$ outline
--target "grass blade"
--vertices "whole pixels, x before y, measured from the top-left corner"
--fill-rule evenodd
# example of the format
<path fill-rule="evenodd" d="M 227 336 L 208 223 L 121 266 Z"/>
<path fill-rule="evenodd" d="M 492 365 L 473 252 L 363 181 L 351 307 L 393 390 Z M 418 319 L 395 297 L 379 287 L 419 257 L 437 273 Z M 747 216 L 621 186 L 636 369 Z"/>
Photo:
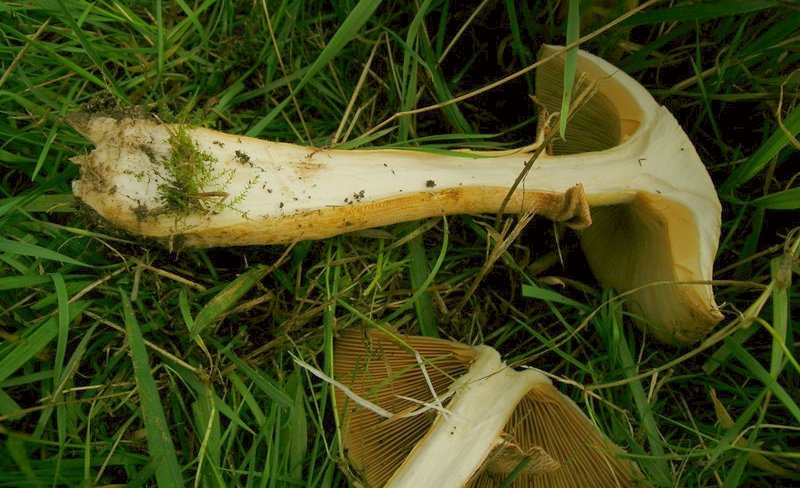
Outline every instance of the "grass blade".
<path fill-rule="evenodd" d="M 752 201 L 751 204 L 761 208 L 776 210 L 793 210 L 800 209 L 800 188 L 792 188 L 792 189 L 781 191 L 764 196 Z"/>
<path fill-rule="evenodd" d="M 204 306 L 197 315 L 192 325 L 191 333 L 194 338 L 202 333 L 205 328 L 234 306 L 237 302 L 272 269 L 265 265 L 257 265 L 247 271 L 239 276 L 227 285 Z"/>
<path fill-rule="evenodd" d="M 779 126 L 774 132 L 748 160 L 734 171 L 723 184 L 720 189 L 720 193 L 727 193 L 737 188 L 753 178 L 767 166 L 790 142 L 786 132 Z M 795 136 L 800 132 L 800 105 L 797 105 L 783 120 L 783 124 L 787 132 Z"/>
<path fill-rule="evenodd" d="M 790 321 L 790 308 L 789 289 L 792 281 L 791 262 L 790 258 L 794 257 L 788 254 L 775 259 L 770 262 L 772 275 L 776 285 L 772 290 L 773 332 L 772 351 L 770 361 L 770 377 L 777 379 L 783 369 L 784 361 L 784 352 L 787 342 L 787 337 L 790 333 L 789 325 Z"/>
<path fill-rule="evenodd" d="M 63 276 L 59 273 L 54 273 L 52 277 L 54 283 L 58 305 L 57 309 L 58 325 L 58 337 L 55 361 L 54 364 L 54 387 L 57 387 L 57 383 L 59 382 L 66 352 L 67 342 L 69 331 L 69 307 L 67 289 Z"/>
<path fill-rule="evenodd" d="M 59 334 L 59 317 L 52 316 L 37 326 L 31 327 L 25 330 L 18 341 L 5 341 L 0 344 L 0 382 L 5 380 L 34 357 L 38 353 L 48 345 Z M 73 321 L 89 304 L 85 302 L 75 302 L 69 309 L 69 322 Z"/>
<path fill-rule="evenodd" d="M 443 218 L 444 226 L 442 242 L 442 246 L 439 255 L 430 272 L 422 283 L 421 283 L 412 296 L 405 304 L 395 310 L 390 315 L 385 318 L 385 322 L 392 323 L 406 311 L 412 305 L 416 307 L 417 302 L 423 295 L 428 293 L 427 289 L 433 281 L 439 271 L 447 253 L 449 236 L 449 229 L 446 218 Z M 430 330 L 427 333 L 434 333 L 438 334 L 438 331 Z"/>
<path fill-rule="evenodd" d="M 30 288 L 53 281 L 49 276 L 31 275 L 23 275 L 21 276 L 12 276 L 0 278 L 0 291 L 10 290 L 24 288 Z"/>
<path fill-rule="evenodd" d="M 380 4 L 382 0 L 360 0 L 347 17 L 331 39 L 327 42 L 325 47 L 317 58 L 308 69 L 297 85 L 293 88 L 295 95 L 329 63 L 337 56 L 344 46 L 354 38 Z M 246 136 L 256 136 L 276 118 L 291 101 L 291 97 L 286 97 L 270 112 L 247 131 Z"/>
<path fill-rule="evenodd" d="M 114 76 L 109 73 L 105 67 L 104 58 L 98 54 L 94 48 L 94 44 L 88 40 L 84 34 L 84 30 L 75 21 L 72 15 L 62 0 L 56 0 L 63 13 L 62 20 L 68 25 L 95 66 L 103 75 L 103 80 L 110 91 L 121 100 L 127 99 L 123 90 L 119 88 Z"/>
<path fill-rule="evenodd" d="M 562 138 L 566 138 L 567 115 L 569 111 L 577 67 L 578 51 L 577 47 L 567 51 L 565 62 L 563 97 L 560 112 L 562 115 L 559 122 L 559 133 Z M 567 26 L 566 44 L 568 45 L 577 41 L 580 36 L 580 0 L 569 0 Z"/>
<path fill-rule="evenodd" d="M 647 436 L 649 449 L 652 454 L 646 461 L 642 460 L 640 464 L 648 479 L 658 486 L 672 486 L 673 482 L 665 455 L 658 423 L 641 382 L 637 380 L 627 383 L 634 400 L 642 428 Z M 615 344 L 608 344 L 608 348 L 614 348 L 617 353 L 617 359 L 626 376 L 635 376 L 638 372 L 638 364 L 628 346 L 628 342 L 623 333 L 623 326 L 621 318 L 621 308 L 617 305 L 610 305 L 616 308 L 602 320 L 610 321 L 604 327 L 613 330 L 613 337 L 619 337 Z"/>
<path fill-rule="evenodd" d="M 736 0 L 721 0 L 715 1 L 700 2 L 666 7 L 641 13 L 625 21 L 622 25 L 627 26 L 667 23 L 671 22 L 702 21 L 759 11 L 779 6 L 781 2 L 774 0 L 750 0 L 746 1 Z"/>
<path fill-rule="evenodd" d="M 141 410 L 147 435 L 147 443 L 150 456 L 155 463 L 155 475 L 158 486 L 178 487 L 183 486 L 183 477 L 178 462 L 169 427 L 164 412 L 159 391 L 152 374 L 149 358 L 140 328 L 127 294 L 120 290 L 120 294 L 134 375 L 139 395 Z"/>
<path fill-rule="evenodd" d="M 582 303 L 578 302 L 550 289 L 526 284 L 522 284 L 522 296 L 538 300 L 542 300 L 547 302 L 558 303 L 572 307 L 584 313 L 590 313 L 592 308 Z"/>
<path fill-rule="evenodd" d="M 36 257 L 42 259 L 61 262 L 86 267 L 92 267 L 92 266 L 58 252 L 25 242 L 11 240 L 0 238 L 0 252 Z"/>
<path fill-rule="evenodd" d="M 232 352 L 227 350 L 223 350 L 223 353 L 232 364 L 245 375 L 252 380 L 256 387 L 266 394 L 269 398 L 282 407 L 288 408 L 293 405 L 293 399 L 271 379 L 264 375 L 264 374 L 248 365 L 245 361 Z M 214 346 L 220 349 L 224 349 L 222 345 L 215 342 Z"/>
<path fill-rule="evenodd" d="M 752 376 L 760 380 L 785 407 L 794 416 L 797 423 L 800 423 L 800 408 L 792 397 L 770 374 L 757 360 L 738 344 L 726 338 L 725 345 L 731 349 L 734 355 L 742 365 L 744 365 Z"/>
<path fill-rule="evenodd" d="M 409 272 L 409 280 L 412 290 L 425 290 L 426 283 L 431 281 L 426 279 L 430 275 L 428 259 L 425 253 L 425 249 L 421 233 L 408 242 L 408 248 L 410 260 L 408 274 Z M 415 310 L 420 329 L 420 333 L 425 336 L 432 337 L 439 337 L 436 316 L 434 312 L 433 297 L 429 291 L 423 291 L 414 303 Z"/>

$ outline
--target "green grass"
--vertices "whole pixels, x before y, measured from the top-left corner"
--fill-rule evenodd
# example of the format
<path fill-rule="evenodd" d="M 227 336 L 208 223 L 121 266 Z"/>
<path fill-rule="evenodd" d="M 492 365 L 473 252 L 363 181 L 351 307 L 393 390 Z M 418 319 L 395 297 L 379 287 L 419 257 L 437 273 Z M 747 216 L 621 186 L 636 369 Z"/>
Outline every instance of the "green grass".
<path fill-rule="evenodd" d="M 493 345 L 511 364 L 536 366 L 564 379 L 559 389 L 574 398 L 610 437 L 627 449 L 658 486 L 792 486 L 800 483 L 800 367 L 797 354 L 800 253 L 798 167 L 800 33 L 800 11 L 791 1 L 662 1 L 604 30 L 594 32 L 625 13 L 621 7 L 589 15 L 568 15 L 566 4 L 589 8 L 590 1 L 489 2 L 471 10 L 449 0 L 414 2 L 311 2 L 43 0 L 3 2 L 0 12 L 0 487 L 126 485 L 136 486 L 347 486 L 329 386 L 293 362 L 295 356 L 329 375 L 336 331 L 388 322 L 401 331 Z M 171 251 L 109 228 L 71 198 L 69 184 L 79 173 L 69 158 L 90 150 L 89 142 L 70 128 L 64 117 L 81 106 L 102 107 L 110 100 L 173 120 L 271 139 L 326 146 L 334 139 L 342 147 L 421 145 L 439 150 L 506 147 L 531 141 L 537 114 L 529 99 L 534 73 L 511 76 L 530 65 L 539 45 L 594 34 L 582 45 L 640 80 L 678 119 L 707 165 L 723 202 L 722 240 L 716 263 L 715 292 L 726 318 L 703 343 L 680 349 L 657 344 L 634 328 L 612 291 L 600 289 L 587 272 L 573 233 L 536 218 L 487 270 L 483 265 L 499 242 L 491 231 L 495 216 L 463 216 L 409 223 L 291 246 Z M 449 101 L 506 77 L 510 80 L 455 105 Z"/>

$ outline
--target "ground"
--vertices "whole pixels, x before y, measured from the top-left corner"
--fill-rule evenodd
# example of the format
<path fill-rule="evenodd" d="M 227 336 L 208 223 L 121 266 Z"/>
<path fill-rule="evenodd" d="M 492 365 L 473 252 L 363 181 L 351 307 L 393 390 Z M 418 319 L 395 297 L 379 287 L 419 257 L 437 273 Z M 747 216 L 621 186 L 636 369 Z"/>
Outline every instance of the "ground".
<path fill-rule="evenodd" d="M 487 2 L 306 2 L 298 0 L 242 2 L 55 0 L 6 2 L 0 5 L 0 416 L 0 486 L 180 485 L 239 486 L 348 486 L 329 385 L 296 364 L 294 357 L 330 373 L 334 340 L 341 330 L 387 323 L 406 333 L 434 335 L 497 348 L 510 364 L 534 366 L 552 374 L 561 392 L 573 398 L 607 435 L 632 454 L 649 480 L 656 486 L 791 486 L 799 483 L 800 366 L 797 361 L 798 245 L 798 172 L 800 12 L 792 1 L 634 1 L 609 9 L 589 1 Z M 682 348 L 660 345 L 637 329 L 613 290 L 602 290 L 589 273 L 573 232 L 535 218 L 490 268 L 483 268 L 496 242 L 489 231 L 494 216 L 461 216 L 408 223 L 295 245 L 195 250 L 148 241 L 111 228 L 71 196 L 70 183 L 79 173 L 69 158 L 89 152 L 90 144 L 69 126 L 67 115 L 81 109 L 157 114 L 162 120 L 320 147 L 506 148 L 531 142 L 537 118 L 532 70 L 479 93 L 475 91 L 530 67 L 542 43 L 564 43 L 578 33 L 582 48 L 605 58 L 638 80 L 677 117 L 706 164 L 723 204 L 722 234 L 713 285 L 725 319 L 705 341 Z M 467 94 L 458 104 L 441 104 Z"/>

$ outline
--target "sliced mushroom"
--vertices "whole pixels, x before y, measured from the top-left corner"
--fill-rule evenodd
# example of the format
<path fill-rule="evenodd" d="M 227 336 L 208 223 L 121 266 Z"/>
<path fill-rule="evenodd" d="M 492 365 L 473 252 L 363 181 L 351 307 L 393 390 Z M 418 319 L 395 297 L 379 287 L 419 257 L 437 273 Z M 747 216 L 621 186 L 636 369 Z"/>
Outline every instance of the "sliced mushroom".
<path fill-rule="evenodd" d="M 514 474 L 514 487 L 617 487 L 636 486 L 642 476 L 635 464 L 621 457 L 622 451 L 597 430 L 573 402 L 558 391 L 544 374 L 534 369 L 515 371 L 504 364 L 496 351 L 487 346 L 474 347 L 440 339 L 408 336 L 372 330 L 365 334 L 347 331 L 338 339 L 334 353 L 335 379 L 361 398 L 363 402 L 355 402 L 340 389 L 335 390 L 344 450 L 354 472 L 369 486 L 403 487 L 434 486 L 438 488 L 459 487 L 492 487 Z M 392 414 L 387 418 L 362 405 L 365 400 Z"/>
<path fill-rule="evenodd" d="M 630 293 L 631 310 L 657 339 L 673 343 L 694 343 L 721 319 L 709 284 L 720 231 L 720 205 L 711 181 L 689 139 L 666 109 L 658 105 L 640 84 L 608 63 L 585 52 L 579 52 L 577 73 L 597 86 L 596 92 L 569 120 L 565 141 L 557 140 L 538 158 L 505 207 L 503 202 L 538 145 L 513 151 L 430 153 L 411 150 L 336 150 L 265 141 L 203 129 L 161 124 L 154 120 L 73 115 L 72 124 L 96 144 L 94 152 L 74 159 L 81 167 L 81 178 L 73 183 L 73 192 L 108 221 L 131 232 L 162 239 L 179 239 L 184 246 L 204 247 L 278 243 L 323 238 L 350 231 L 428 217 L 461 213 L 534 212 L 582 230 L 582 244 L 590 264 L 601 284 Z M 553 46 L 543 48 L 541 55 L 552 58 L 537 71 L 537 99 L 551 112 L 560 107 L 563 63 Z M 541 125 L 537 145 L 547 140 L 548 124 Z"/>

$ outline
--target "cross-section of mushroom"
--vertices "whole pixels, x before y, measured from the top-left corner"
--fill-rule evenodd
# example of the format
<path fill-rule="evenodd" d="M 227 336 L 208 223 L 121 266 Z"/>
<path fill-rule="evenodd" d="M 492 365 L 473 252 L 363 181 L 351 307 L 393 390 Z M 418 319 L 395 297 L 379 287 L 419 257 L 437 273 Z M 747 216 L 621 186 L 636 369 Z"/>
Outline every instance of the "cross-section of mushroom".
<path fill-rule="evenodd" d="M 642 477 L 636 465 L 620 456 L 625 454 L 593 426 L 574 403 L 558 391 L 544 374 L 534 369 L 515 371 L 504 364 L 496 351 L 486 346 L 471 347 L 457 342 L 371 330 L 367 334 L 349 331 L 339 338 L 334 351 L 335 379 L 349 389 L 350 397 L 340 388 L 336 393 L 343 447 L 354 473 L 370 486 L 403 487 L 492 487 L 513 476 L 513 487 L 636 487 Z M 379 408 L 364 408 L 365 401 Z M 381 408 L 389 417 L 376 413 Z M 361 400 L 353 401 L 353 393 Z"/>
<path fill-rule="evenodd" d="M 167 240 L 179 238 L 184 246 L 202 247 L 284 243 L 304 239 L 319 239 L 355 230 L 428 217 L 462 213 L 533 212 L 580 229 L 584 251 L 600 283 L 627 293 L 631 311 L 657 339 L 674 343 L 690 343 L 701 337 L 721 319 L 709 283 L 720 230 L 720 205 L 710 179 L 691 142 L 668 111 L 662 107 L 636 81 L 599 58 L 581 51 L 578 58 L 578 74 L 597 89 L 570 117 L 565 140 L 544 137 L 551 126 L 543 123 L 537 141 L 553 141 L 532 164 L 522 185 L 513 184 L 534 154 L 535 145 L 514 151 L 430 153 L 411 150 L 350 150 L 322 149 L 260 140 L 203 129 L 161 124 L 154 120 L 78 115 L 71 122 L 97 146 L 90 154 L 74 158 L 81 167 L 81 178 L 73 183 L 74 193 L 107 220 L 131 232 Z M 554 47 L 545 47 L 541 54 L 550 59 L 537 71 L 537 99 L 551 112 L 560 107 L 563 64 Z"/>

